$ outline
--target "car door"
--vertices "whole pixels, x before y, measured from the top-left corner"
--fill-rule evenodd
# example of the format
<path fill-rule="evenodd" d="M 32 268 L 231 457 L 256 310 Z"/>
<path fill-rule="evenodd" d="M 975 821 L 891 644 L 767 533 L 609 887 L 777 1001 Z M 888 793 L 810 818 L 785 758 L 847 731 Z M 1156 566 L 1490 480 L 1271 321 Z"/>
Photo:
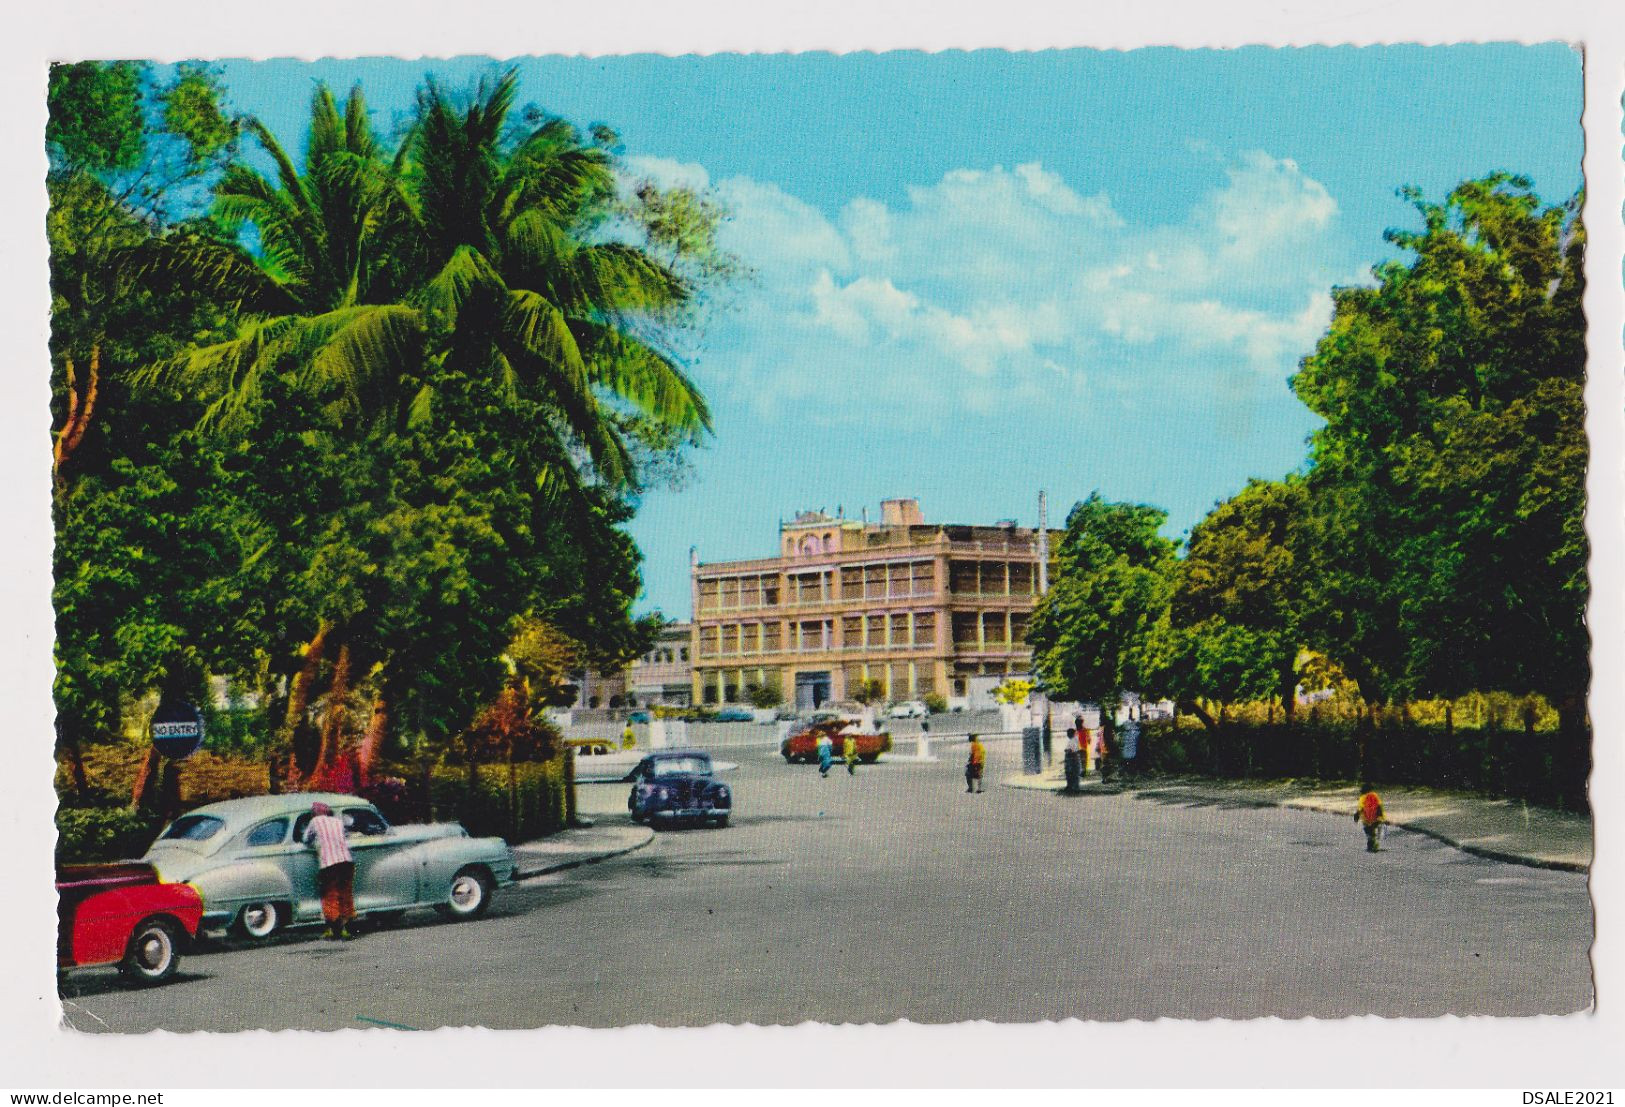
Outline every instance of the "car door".
<path fill-rule="evenodd" d="M 305 842 L 304 835 L 312 815 L 307 811 L 300 814 L 294 821 L 287 864 L 293 896 L 294 923 L 304 923 L 322 919 L 323 915 L 317 878 L 318 856 L 315 846 Z"/>
<path fill-rule="evenodd" d="M 355 905 L 358 912 L 406 907 L 417 901 L 417 870 L 408 847 L 411 843 L 392 835 L 390 826 L 374 808 L 356 806 L 342 809 L 340 815 L 346 826 L 347 839 L 355 864 L 354 893 Z"/>

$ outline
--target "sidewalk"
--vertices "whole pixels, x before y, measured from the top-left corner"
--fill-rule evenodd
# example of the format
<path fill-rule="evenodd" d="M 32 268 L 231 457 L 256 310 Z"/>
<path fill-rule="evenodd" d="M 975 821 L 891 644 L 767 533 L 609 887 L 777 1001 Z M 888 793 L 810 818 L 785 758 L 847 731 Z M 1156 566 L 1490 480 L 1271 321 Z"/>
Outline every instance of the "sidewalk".
<path fill-rule="evenodd" d="M 1594 829 L 1588 816 L 1536 807 L 1517 801 L 1416 787 L 1383 787 L 1379 789 L 1390 824 L 1430 836 L 1479 857 L 1540 867 L 1587 873 L 1592 859 Z M 1103 785 L 1096 778 L 1083 784 L 1084 794 L 1123 794 L 1211 803 L 1218 802 L 1264 807 L 1284 807 L 1328 813 L 1352 820 L 1359 792 L 1354 785 L 1334 785 L 1319 781 L 1235 781 L 1181 777 L 1143 779 L 1131 786 Z M 1036 775 L 1016 774 L 1000 781 L 1007 786 L 1061 793 L 1065 783 L 1059 771 Z"/>
<path fill-rule="evenodd" d="M 592 826 L 567 829 L 545 838 L 513 846 L 512 850 L 515 860 L 515 879 L 521 880 L 600 861 L 636 850 L 648 844 L 654 832 L 646 826 L 620 825 L 616 826 Z"/>

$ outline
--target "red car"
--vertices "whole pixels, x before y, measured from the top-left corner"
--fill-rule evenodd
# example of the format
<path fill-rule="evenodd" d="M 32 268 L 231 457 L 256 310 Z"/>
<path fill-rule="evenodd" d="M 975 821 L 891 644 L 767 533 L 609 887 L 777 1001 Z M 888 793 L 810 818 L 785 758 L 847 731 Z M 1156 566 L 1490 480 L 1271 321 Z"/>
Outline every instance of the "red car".
<path fill-rule="evenodd" d="M 58 970 L 115 963 L 127 981 L 141 986 L 163 983 L 175 974 L 183 948 L 196 936 L 202 913 L 201 895 L 189 884 L 162 883 L 152 865 L 141 862 L 121 862 L 105 864 L 62 866 L 57 869 L 56 884 L 59 899 Z"/>
<path fill-rule="evenodd" d="M 875 761 L 880 755 L 891 750 L 892 741 L 889 733 L 856 733 L 851 722 L 837 719 L 814 723 L 789 735 L 781 744 L 781 753 L 789 763 L 810 763 L 817 760 L 817 741 L 821 733 L 828 733 L 831 739 L 833 756 L 837 761 L 842 758 L 844 741 L 849 731 L 854 739 L 857 757 L 866 763 Z"/>

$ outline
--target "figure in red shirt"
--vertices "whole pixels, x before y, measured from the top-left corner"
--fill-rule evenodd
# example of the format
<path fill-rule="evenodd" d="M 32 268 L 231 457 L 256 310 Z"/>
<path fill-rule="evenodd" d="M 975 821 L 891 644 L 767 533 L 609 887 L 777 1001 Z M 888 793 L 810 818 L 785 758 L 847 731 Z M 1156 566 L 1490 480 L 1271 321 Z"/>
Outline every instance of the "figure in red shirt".
<path fill-rule="evenodd" d="M 318 884 L 327 928 L 322 936 L 328 939 L 348 940 L 353 936 L 350 928 L 355 920 L 353 893 L 354 866 L 353 857 L 345 839 L 345 825 L 327 804 L 317 801 L 312 804 L 312 816 L 303 834 L 304 843 L 315 846 L 318 854 Z"/>
<path fill-rule="evenodd" d="M 1367 848 L 1371 853 L 1380 851 L 1381 828 L 1387 821 L 1380 798 L 1368 783 L 1362 786 L 1355 817 L 1356 821 L 1362 824 L 1367 840 Z"/>

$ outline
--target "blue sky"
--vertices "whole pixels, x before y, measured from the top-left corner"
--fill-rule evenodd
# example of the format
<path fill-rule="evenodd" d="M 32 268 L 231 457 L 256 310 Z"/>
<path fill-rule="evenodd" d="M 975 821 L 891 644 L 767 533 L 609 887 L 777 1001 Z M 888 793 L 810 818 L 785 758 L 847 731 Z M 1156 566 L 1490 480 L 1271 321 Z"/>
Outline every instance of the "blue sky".
<path fill-rule="evenodd" d="M 1331 286 L 1365 281 L 1371 264 L 1391 255 L 1382 231 L 1414 220 L 1394 189 L 1412 183 L 1437 199 L 1458 181 L 1502 169 L 1528 174 L 1548 201 L 1565 200 L 1581 183 L 1581 65 L 1566 45 L 1430 47 L 763 55 L 520 59 L 522 98 L 581 124 L 607 122 L 623 135 L 628 172 L 712 187 L 734 212 L 723 241 L 756 271 L 709 319 L 691 369 L 714 406 L 716 432 L 681 489 L 649 492 L 631 528 L 646 556 L 644 607 L 687 618 L 689 545 L 706 560 L 770 555 L 778 519 L 806 507 L 875 512 L 882 497 L 917 496 L 929 521 L 1036 523 L 1036 491 L 1047 488 L 1055 521 L 1088 492 L 1164 506 L 1176 535 L 1252 476 L 1277 477 L 1301 465 L 1313 421 L 1286 383 L 1329 319 Z M 383 128 L 404 117 L 426 72 L 454 88 L 495 67 L 489 59 L 432 61 L 227 62 L 232 100 L 297 145 L 314 81 L 363 86 Z"/>

